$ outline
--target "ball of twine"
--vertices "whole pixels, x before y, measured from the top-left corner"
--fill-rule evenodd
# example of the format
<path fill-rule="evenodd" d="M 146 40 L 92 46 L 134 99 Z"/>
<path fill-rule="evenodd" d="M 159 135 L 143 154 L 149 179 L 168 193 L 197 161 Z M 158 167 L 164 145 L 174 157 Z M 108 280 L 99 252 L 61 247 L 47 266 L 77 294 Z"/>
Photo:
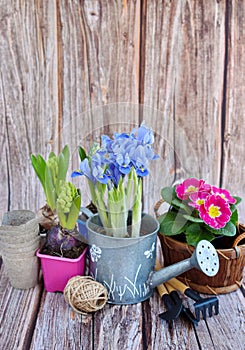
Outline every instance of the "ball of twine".
<path fill-rule="evenodd" d="M 70 279 L 67 284 L 64 290 L 64 297 L 67 303 L 69 303 L 73 310 L 81 314 L 85 314 L 96 311 L 104 307 L 108 299 L 107 295 L 107 291 L 105 287 L 100 283 L 96 281 L 90 276 L 75 276 Z"/>

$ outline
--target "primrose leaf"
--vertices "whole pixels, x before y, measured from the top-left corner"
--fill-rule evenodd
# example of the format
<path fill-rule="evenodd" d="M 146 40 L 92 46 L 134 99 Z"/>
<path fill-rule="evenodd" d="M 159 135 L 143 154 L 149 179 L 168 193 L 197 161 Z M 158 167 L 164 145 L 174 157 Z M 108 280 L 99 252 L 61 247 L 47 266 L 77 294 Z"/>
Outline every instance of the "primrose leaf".
<path fill-rule="evenodd" d="M 192 222 L 201 223 L 203 223 L 203 220 L 199 218 L 194 217 L 190 215 L 184 214 L 183 217 Z"/>
<path fill-rule="evenodd" d="M 160 228 L 159 231 L 165 235 L 168 236 L 176 235 L 184 231 L 187 220 L 183 218 L 183 216 L 175 212 L 171 212 L 169 211 L 159 217 Z"/>
<path fill-rule="evenodd" d="M 224 228 L 216 229 L 212 228 L 208 226 L 206 227 L 208 231 L 209 231 L 216 235 L 227 236 L 232 236 L 236 235 L 236 224 L 235 226 L 232 222 L 228 222 L 225 226 Z"/>
<path fill-rule="evenodd" d="M 171 205 L 172 203 L 173 198 L 176 198 L 175 192 L 175 188 L 173 187 L 164 187 L 166 188 L 162 188 L 161 193 L 161 195 L 164 201 Z"/>
<path fill-rule="evenodd" d="M 230 218 L 230 222 L 232 222 L 236 227 L 238 220 L 238 213 L 237 208 L 236 210 L 232 212 L 232 214 Z"/>
<path fill-rule="evenodd" d="M 232 196 L 236 201 L 235 205 L 237 205 L 241 203 L 242 202 L 242 198 L 238 196 Z"/>
<path fill-rule="evenodd" d="M 191 214 L 192 211 L 190 207 L 184 204 L 180 199 L 176 198 L 175 197 L 172 201 L 172 205 L 178 208 L 181 208 L 182 209 L 189 214 Z"/>
<path fill-rule="evenodd" d="M 186 232 L 186 236 L 187 244 L 196 247 L 199 241 L 203 240 L 211 241 L 213 240 L 215 236 L 211 232 L 207 231 L 200 226 L 199 224 L 195 223 L 194 223 L 187 227 Z"/>

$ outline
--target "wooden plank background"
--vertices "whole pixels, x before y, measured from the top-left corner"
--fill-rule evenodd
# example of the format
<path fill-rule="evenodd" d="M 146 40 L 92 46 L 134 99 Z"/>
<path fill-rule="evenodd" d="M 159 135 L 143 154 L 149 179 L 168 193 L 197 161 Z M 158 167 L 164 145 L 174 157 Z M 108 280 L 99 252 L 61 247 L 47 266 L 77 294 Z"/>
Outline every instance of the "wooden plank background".
<path fill-rule="evenodd" d="M 0 0 L 0 142 L 1 148 L 0 217 L 7 210 L 26 208 L 36 210 L 44 204 L 43 193 L 30 164 L 30 154 L 38 152 L 46 156 L 51 149 L 58 151 L 67 143 L 72 151 L 71 170 L 78 166 L 77 146 L 81 144 L 88 147 L 94 139 L 98 141 L 102 132 L 127 131 L 144 120 L 154 130 L 156 137 L 156 149 L 161 158 L 152 166 L 152 173 L 144 183 L 145 211 L 152 213 L 154 204 L 160 197 L 160 189 L 177 179 L 188 176 L 199 176 L 214 184 L 226 187 L 233 193 L 245 198 L 244 162 L 245 140 L 243 136 L 245 105 L 245 2 L 241 0 L 230 1 L 226 0 L 185 0 L 181 1 L 159 0 L 148 1 L 144 0 L 83 0 Z M 85 184 L 79 179 L 77 183 L 83 190 L 83 203 L 87 204 L 89 198 Z M 245 199 L 239 209 L 240 221 L 245 223 Z"/>

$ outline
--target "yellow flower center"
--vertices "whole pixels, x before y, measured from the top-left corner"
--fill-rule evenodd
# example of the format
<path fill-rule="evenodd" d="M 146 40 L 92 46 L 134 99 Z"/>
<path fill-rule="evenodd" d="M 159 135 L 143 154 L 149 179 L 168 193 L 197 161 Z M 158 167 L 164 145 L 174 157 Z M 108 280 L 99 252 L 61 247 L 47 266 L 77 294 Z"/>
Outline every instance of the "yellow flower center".
<path fill-rule="evenodd" d="M 199 199 L 195 202 L 199 205 L 205 204 L 204 203 L 204 199 Z"/>
<path fill-rule="evenodd" d="M 213 218 L 219 217 L 221 215 L 220 208 L 216 206 L 215 206 L 212 204 L 209 208 L 208 212 L 210 217 Z"/>
<path fill-rule="evenodd" d="M 189 192 L 196 192 L 197 190 L 197 188 L 196 187 L 191 185 L 192 186 L 189 186 L 186 190 L 187 194 Z"/>

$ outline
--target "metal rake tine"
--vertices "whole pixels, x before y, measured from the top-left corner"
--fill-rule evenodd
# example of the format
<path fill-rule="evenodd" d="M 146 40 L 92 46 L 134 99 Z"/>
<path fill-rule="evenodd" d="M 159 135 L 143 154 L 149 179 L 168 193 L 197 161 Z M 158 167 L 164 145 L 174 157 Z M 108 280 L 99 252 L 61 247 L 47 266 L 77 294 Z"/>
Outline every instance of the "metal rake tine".
<path fill-rule="evenodd" d="M 206 319 L 206 310 L 201 307 L 197 305 L 197 307 L 194 303 L 195 311 L 196 318 L 199 323 L 200 319 L 201 314 L 202 316 L 202 317 L 205 321 Z"/>
<path fill-rule="evenodd" d="M 201 297 L 200 294 L 191 289 L 191 288 L 175 278 L 172 279 L 167 282 L 182 292 L 187 296 L 191 298 L 196 302 L 194 305 L 198 320 L 200 319 L 201 311 L 202 313 L 203 319 L 206 319 L 207 313 L 211 318 L 213 314 L 212 308 L 214 305 L 215 309 L 215 314 L 217 315 L 219 311 L 219 301 L 217 297 L 218 296 L 206 297 Z"/>
<path fill-rule="evenodd" d="M 213 316 L 213 308 L 216 315 L 219 313 L 219 305 L 217 297 L 203 298 L 200 295 L 200 298 L 194 305 L 197 319 L 200 320 L 200 315 L 202 314 L 203 319 L 206 320 L 207 313 L 208 311 L 208 316 L 211 317 Z"/>

